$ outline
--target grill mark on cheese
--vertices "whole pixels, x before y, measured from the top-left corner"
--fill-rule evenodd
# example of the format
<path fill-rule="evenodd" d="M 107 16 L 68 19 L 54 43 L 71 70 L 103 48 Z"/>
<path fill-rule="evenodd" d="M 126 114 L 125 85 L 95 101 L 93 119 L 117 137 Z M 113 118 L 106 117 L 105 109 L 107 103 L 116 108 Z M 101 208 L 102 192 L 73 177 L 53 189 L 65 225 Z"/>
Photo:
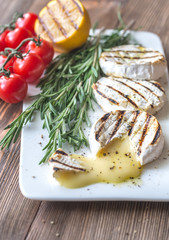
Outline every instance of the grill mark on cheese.
<path fill-rule="evenodd" d="M 58 18 L 57 20 L 53 12 L 48 6 L 47 4 L 46 8 L 47 6 L 47 10 L 52 19 L 57 26 L 59 30 L 66 39 L 67 37 L 67 32 L 66 31 L 62 26 L 58 20 Z"/>
<path fill-rule="evenodd" d="M 129 80 L 135 83 L 136 84 L 138 84 L 142 86 L 151 92 L 156 96 L 159 98 L 159 96 L 158 96 L 153 92 L 155 91 L 153 91 L 146 86 L 142 84 L 139 82 L 127 77 L 124 78 L 128 80 Z M 165 93 L 165 92 L 161 85 L 157 82 L 151 82 L 153 81 L 149 82 L 151 81 L 147 82 L 148 83 L 153 85 L 158 88 L 158 89 L 164 93 Z M 123 78 L 119 76 L 115 76 L 113 77 L 119 79 L 123 80 Z"/>
<path fill-rule="evenodd" d="M 110 57 L 107 56 L 103 57 L 105 56 L 100 57 L 102 58 L 106 61 L 108 61 L 113 58 L 115 57 L 113 56 L 114 57 L 108 56 Z M 115 63 L 118 64 L 122 64 L 120 65 L 124 64 L 116 59 Z M 119 58 L 119 57 L 118 56 L 118 58 Z"/>
<path fill-rule="evenodd" d="M 139 51 L 140 47 L 136 46 L 134 47 L 137 48 L 133 50 L 117 49 L 113 49 L 108 52 L 106 52 L 102 53 L 100 58 L 103 59 L 104 62 L 113 60 L 114 64 L 119 64 L 123 65 L 126 58 L 127 59 L 130 61 L 138 60 L 142 61 L 150 59 L 149 61 L 162 62 L 166 62 L 163 55 L 160 52 L 152 50 L 148 50 L 144 48 L 140 50 Z M 132 55 L 134 56 L 131 56 Z"/>
<path fill-rule="evenodd" d="M 68 167 L 72 169 L 82 171 L 86 171 L 86 169 L 81 168 L 77 167 L 67 164 L 55 159 L 51 158 L 50 157 L 49 162 L 53 163 L 52 162 L 58 163 L 66 167 Z M 56 168 L 58 170 L 59 169 L 63 169 L 65 168 L 53 167 Z"/>
<path fill-rule="evenodd" d="M 125 113 L 125 111 L 119 111 L 117 119 L 117 121 L 113 130 L 113 131 L 110 136 L 109 141 L 108 139 L 107 144 L 110 142 L 112 138 L 116 133 L 120 127 Z"/>
<path fill-rule="evenodd" d="M 153 116 L 147 113 L 146 118 L 147 116 L 146 120 L 143 130 L 141 138 L 139 142 L 139 145 L 137 151 L 137 155 L 140 156 L 141 152 L 141 148 L 146 135 L 150 121 L 152 117 Z"/>
<path fill-rule="evenodd" d="M 121 64 L 122 66 L 123 63 L 116 60 L 115 64 L 116 63 L 117 64 Z"/>
<path fill-rule="evenodd" d="M 106 121 L 111 114 L 109 113 L 105 114 L 101 119 L 101 121 L 104 121 L 102 122 Z"/>
<path fill-rule="evenodd" d="M 71 22 L 73 27 L 77 30 L 78 30 L 78 27 L 76 23 L 71 19 L 71 15 L 69 11 L 68 12 L 68 8 L 67 10 L 66 8 L 62 3 L 60 0 L 56 0 L 62 8 L 64 12 L 68 18 L 70 22 Z"/>
<path fill-rule="evenodd" d="M 142 53 L 140 54 L 144 53 L 142 54 L 147 53 L 160 53 L 158 51 L 148 50 L 145 49 L 144 51 L 138 50 L 139 51 L 135 50 L 126 50 L 121 49 L 117 50 L 112 50 L 106 53 L 108 53 L 111 52 L 109 53 L 113 52 L 111 53 L 116 52 L 120 53 L 118 52 L 131 53 Z"/>
<path fill-rule="evenodd" d="M 160 84 L 158 83 L 154 85 L 153 83 L 157 83 L 153 81 L 148 81 L 144 80 L 140 81 L 136 81 L 130 78 L 124 78 L 116 76 L 112 77 L 106 78 L 102 78 L 96 82 L 93 86 L 94 92 L 99 105 L 106 111 L 110 111 L 113 110 L 113 105 L 114 105 L 115 109 L 122 110 L 138 110 L 151 111 L 152 114 L 155 113 L 157 107 L 158 111 L 163 105 L 166 97 L 165 93 Z M 107 99 L 107 98 L 112 99 L 113 96 L 113 100 L 117 101 L 118 100 L 119 105 L 115 105 L 113 103 L 111 108 L 111 104 Z M 104 102 L 102 102 L 102 99 L 105 99 L 105 105 L 107 101 L 108 107 L 104 106 Z M 99 95 L 98 92 L 94 89 L 97 89 L 100 93 Z"/>
<path fill-rule="evenodd" d="M 122 55 L 124 56 L 118 55 L 111 56 L 109 55 L 105 55 L 107 56 L 103 56 L 101 57 L 105 59 L 106 57 L 106 61 L 108 59 L 116 58 L 121 59 L 119 58 L 124 59 L 124 58 L 127 59 L 131 59 L 129 60 L 137 59 L 135 60 L 140 59 L 141 60 L 154 58 L 161 57 L 161 55 L 149 56 L 143 56 L 145 57 L 137 56 L 128 56 Z"/>
<path fill-rule="evenodd" d="M 61 149 L 57 149 L 55 153 L 58 154 L 64 155 L 67 156 L 69 155 L 62 150 Z"/>
<path fill-rule="evenodd" d="M 95 137 L 96 141 L 99 141 L 100 136 L 101 132 L 104 127 L 107 120 L 112 114 L 110 113 L 108 113 L 104 115 L 101 119 L 102 124 L 101 125 L 98 130 L 95 134 Z"/>
<path fill-rule="evenodd" d="M 162 138 L 161 128 L 159 123 L 157 119 L 152 115 L 148 113 L 139 110 L 135 111 L 131 111 L 131 115 L 130 116 L 130 111 L 123 111 L 117 110 L 113 112 L 110 112 L 110 119 L 109 117 L 105 117 L 106 121 L 105 119 L 104 126 L 106 123 L 106 129 L 105 131 L 105 127 L 100 135 L 99 145 L 103 148 L 112 141 L 117 138 L 122 140 L 125 138 L 126 134 L 129 136 L 129 140 L 135 145 L 131 145 L 135 148 L 136 154 L 138 161 L 143 161 L 139 158 L 143 159 L 147 155 L 143 152 L 152 147 L 153 145 L 155 151 L 155 147 L 158 146 L 159 140 L 161 136 Z M 97 123 L 95 132 L 98 128 L 99 129 L 102 124 L 101 118 Z"/>
<path fill-rule="evenodd" d="M 77 8 L 82 15 L 84 15 L 84 13 L 79 5 L 76 1 L 72 0 L 72 1 L 77 7 Z"/>
<path fill-rule="evenodd" d="M 114 56 L 114 58 L 122 58 L 123 59 L 124 58 L 129 59 L 133 60 L 131 59 L 137 59 L 135 60 L 139 59 L 143 60 L 141 59 L 149 59 L 159 57 L 159 55 L 155 55 L 157 56 L 149 56 L 145 57 L 147 56 L 142 57 L 140 56 L 136 57 L 132 56 L 134 57 L 130 56 Z"/>
<path fill-rule="evenodd" d="M 151 143 L 151 145 L 154 145 L 156 143 L 160 136 L 161 130 L 160 124 L 158 122 L 158 126 L 153 140 Z"/>
<path fill-rule="evenodd" d="M 160 101 L 160 97 L 155 94 L 155 92 L 150 89 L 146 86 L 137 81 L 135 81 L 129 78 L 126 79 L 134 83 L 135 84 L 139 85 L 151 92 L 154 96 L 158 98 L 159 102 Z M 156 86 L 156 83 L 151 82 L 147 82 L 148 84 L 152 84 L 164 93 L 166 93 L 164 91 L 159 84 L 158 82 Z M 151 108 L 155 108 L 154 107 L 151 103 L 150 107 L 151 105 Z"/>
<path fill-rule="evenodd" d="M 52 42 L 54 43 L 54 39 L 53 35 L 52 35 L 44 21 L 42 20 L 43 19 L 38 16 L 38 19 L 40 23 L 42 26 L 42 27 L 45 31 Z"/>
<path fill-rule="evenodd" d="M 128 132 L 128 136 L 130 136 L 132 133 L 132 131 L 136 122 L 138 117 L 140 113 L 141 112 L 137 110 L 134 114 L 135 114 L 133 121 L 131 123 L 130 128 Z"/>
<path fill-rule="evenodd" d="M 135 92 L 145 100 L 148 102 L 148 100 L 140 93 L 135 89 L 127 84 L 118 80 L 114 79 L 112 80 L 114 80 L 121 83 L 122 84 L 126 86 Z"/>
<path fill-rule="evenodd" d="M 122 96 L 128 100 L 128 102 L 129 102 L 137 108 L 138 108 L 137 104 L 126 95 L 120 91 L 110 86 L 107 85 L 105 86 L 117 92 Z"/>
<path fill-rule="evenodd" d="M 111 49 L 111 50 L 107 52 L 103 52 L 100 57 L 100 65 L 104 73 L 109 76 L 116 74 L 118 75 L 131 77 L 137 80 L 142 80 L 147 78 L 147 80 L 155 79 L 155 80 L 162 76 L 163 73 L 165 69 L 166 62 L 165 58 L 162 53 L 159 52 L 149 48 L 146 48 L 134 45 L 125 45 L 123 46 L 115 47 Z M 157 65 L 158 63 L 161 68 L 157 74 L 155 74 L 154 67 L 156 70 L 156 63 Z M 147 69 L 147 71 L 142 71 L 143 64 L 144 66 L 145 64 L 145 69 Z M 135 65 L 137 65 L 138 69 L 135 69 Z"/>
<path fill-rule="evenodd" d="M 108 98 L 106 95 L 99 91 L 97 85 L 96 84 L 92 84 L 94 85 L 92 86 L 94 90 L 96 90 L 97 93 L 106 99 L 107 99 L 111 102 L 117 105 L 119 105 L 119 103 L 113 99 L 112 98 Z"/>
<path fill-rule="evenodd" d="M 155 92 L 151 90 L 151 89 L 144 85 L 139 82 L 135 82 L 135 83 L 140 85 L 145 88 L 149 91 L 156 97 L 160 100 L 160 97 L 159 96 L 155 94 Z"/>
<path fill-rule="evenodd" d="M 153 84 L 155 86 L 164 93 L 166 92 L 164 90 L 159 83 L 157 82 L 153 83 L 155 82 L 151 82 L 151 84 Z"/>

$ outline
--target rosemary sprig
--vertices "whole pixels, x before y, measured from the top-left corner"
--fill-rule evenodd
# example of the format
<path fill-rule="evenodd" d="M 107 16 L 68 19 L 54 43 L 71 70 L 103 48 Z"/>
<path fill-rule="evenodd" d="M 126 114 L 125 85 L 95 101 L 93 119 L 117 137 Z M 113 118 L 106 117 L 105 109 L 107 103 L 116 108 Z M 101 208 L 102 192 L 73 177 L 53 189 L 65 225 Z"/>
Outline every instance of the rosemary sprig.
<path fill-rule="evenodd" d="M 43 121 L 43 128 L 47 129 L 49 133 L 49 141 L 43 150 L 47 150 L 40 163 L 44 163 L 53 152 L 65 142 L 70 143 L 75 149 L 79 149 L 83 145 L 88 145 L 88 141 L 86 138 L 82 129 L 82 123 L 85 122 L 89 127 L 90 123 L 88 116 L 88 110 L 93 108 L 92 101 L 94 99 L 92 89 L 91 87 L 93 83 L 97 81 L 101 74 L 101 70 L 99 66 L 99 59 L 101 52 L 110 49 L 111 47 L 128 43 L 130 38 L 130 34 L 121 34 L 120 30 L 116 30 L 111 35 L 107 35 L 103 32 L 94 36 L 90 36 L 88 40 L 84 46 L 76 50 L 69 53 L 58 55 L 52 62 L 46 71 L 38 86 L 41 90 L 40 94 L 35 96 L 35 102 L 30 106 L 15 120 L 4 129 L 9 129 L 8 133 L 5 136 L 0 143 L 3 149 L 4 147 L 9 148 L 11 142 L 16 142 L 23 126 L 30 122 L 35 111 L 39 111 L 41 118 Z"/>

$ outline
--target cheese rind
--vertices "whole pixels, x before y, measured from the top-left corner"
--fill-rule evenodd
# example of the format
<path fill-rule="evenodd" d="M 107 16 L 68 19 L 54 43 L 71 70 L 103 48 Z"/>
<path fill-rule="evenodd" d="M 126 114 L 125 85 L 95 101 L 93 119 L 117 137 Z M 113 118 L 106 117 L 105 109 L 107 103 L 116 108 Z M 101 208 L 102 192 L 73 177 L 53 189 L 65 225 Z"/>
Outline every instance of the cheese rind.
<path fill-rule="evenodd" d="M 124 45 L 122 46 L 115 47 L 110 50 L 111 51 L 104 52 L 101 54 L 100 61 L 100 66 L 105 74 L 109 76 L 114 75 L 116 76 L 127 77 L 138 80 L 156 80 L 163 76 L 167 65 L 166 62 L 165 58 L 161 53 L 150 48 L 146 48 L 136 45 Z"/>
<path fill-rule="evenodd" d="M 146 111 L 152 114 L 154 114 L 161 109 L 166 101 L 166 95 L 164 90 L 162 86 L 158 82 L 154 81 L 148 81 L 142 80 L 136 81 L 132 79 L 127 78 L 115 77 L 108 77 L 110 78 L 103 77 L 96 82 L 93 86 L 92 85 L 95 96 L 98 103 L 105 112 L 109 112 L 113 110 L 139 110 Z"/>
<path fill-rule="evenodd" d="M 136 152 L 136 160 L 140 162 L 141 165 L 144 165 L 148 163 L 153 161 L 160 156 L 164 145 L 164 139 L 160 125 L 157 119 L 152 115 L 148 113 L 140 111 L 113 111 L 106 114 L 101 118 L 92 126 L 90 135 L 89 140 L 91 148 L 93 155 L 97 155 L 98 152 L 108 144 L 114 140 L 118 138 L 123 140 L 126 136 L 129 136 L 130 145 L 132 149 Z"/>
<path fill-rule="evenodd" d="M 49 163 L 53 170 L 54 171 L 63 170 L 70 171 L 81 172 L 85 172 L 86 170 L 80 163 L 80 162 L 73 158 L 61 149 L 57 149 L 52 155 L 49 159 Z"/>

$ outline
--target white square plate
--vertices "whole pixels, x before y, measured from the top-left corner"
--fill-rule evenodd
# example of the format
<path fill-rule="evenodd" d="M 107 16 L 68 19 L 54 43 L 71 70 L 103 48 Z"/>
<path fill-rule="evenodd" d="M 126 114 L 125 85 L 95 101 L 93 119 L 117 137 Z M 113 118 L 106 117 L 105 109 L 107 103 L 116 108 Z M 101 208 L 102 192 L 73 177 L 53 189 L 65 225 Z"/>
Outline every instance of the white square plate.
<path fill-rule="evenodd" d="M 167 100 L 164 107 L 156 116 L 160 123 L 161 124 L 165 139 L 165 146 L 162 154 L 158 160 L 144 167 L 139 184 L 134 184 L 130 181 L 120 184 L 110 184 L 100 183 L 76 189 L 67 189 L 60 186 L 56 180 L 52 177 L 52 173 L 48 164 L 40 165 L 38 164 L 44 155 L 42 149 L 48 141 L 48 134 L 46 130 L 42 130 L 42 124 L 38 112 L 36 115 L 33 122 L 24 127 L 22 132 L 21 145 L 20 172 L 20 188 L 23 195 L 28 198 L 38 200 L 61 201 L 86 201 L 117 200 L 127 200 L 150 201 L 169 201 L 169 186 L 168 188 L 169 179 L 169 105 Z M 133 34 L 136 40 L 144 46 L 149 47 L 164 53 L 161 42 L 158 36 L 149 32 L 134 32 Z M 101 116 L 103 115 L 103 111 L 96 105 L 96 112 L 89 112 L 92 123 Z M 166 68 L 166 74 L 160 81 L 166 91 L 167 97 L 169 97 L 168 74 Z M 32 85 L 30 86 L 28 95 L 32 95 L 38 92 Z M 27 108 L 31 103 L 30 99 L 26 99 L 23 106 L 23 110 Z M 77 152 L 82 153 L 90 154 L 89 149 L 84 148 Z M 64 146 L 64 150 L 68 152 L 72 150 L 68 146 Z M 85 134 L 89 134 L 89 129 L 87 129 Z M 112 30 L 106 30 L 109 32 Z"/>

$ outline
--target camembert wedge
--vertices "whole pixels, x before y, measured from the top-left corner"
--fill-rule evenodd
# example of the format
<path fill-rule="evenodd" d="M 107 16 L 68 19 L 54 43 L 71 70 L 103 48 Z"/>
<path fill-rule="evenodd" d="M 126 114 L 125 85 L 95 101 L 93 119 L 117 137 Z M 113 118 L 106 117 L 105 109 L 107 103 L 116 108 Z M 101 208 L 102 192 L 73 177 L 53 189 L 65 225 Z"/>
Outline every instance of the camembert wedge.
<path fill-rule="evenodd" d="M 122 46 L 115 47 L 110 50 L 111 51 L 104 52 L 101 54 L 100 61 L 100 65 L 104 73 L 109 76 L 112 75 L 130 78 L 138 80 L 156 80 L 163 76 L 166 68 L 166 62 L 165 58 L 161 53 L 150 48 L 147 48 L 136 45 L 124 45 Z"/>
<path fill-rule="evenodd" d="M 82 166 L 81 166 L 80 162 L 75 159 L 70 157 L 70 155 L 69 155 L 61 149 L 57 149 L 52 155 L 49 159 L 50 166 L 52 167 L 53 171 L 63 170 L 70 171 L 80 172 L 84 172 L 87 170 Z"/>
<path fill-rule="evenodd" d="M 165 92 L 162 86 L 158 82 L 154 81 L 148 81 L 142 80 L 136 81 L 132 79 L 128 78 L 114 77 L 110 77 L 108 78 L 104 77 L 99 80 L 92 86 L 97 102 L 105 112 L 109 112 L 115 110 L 141 110 L 146 111 L 152 114 L 154 114 L 161 109 L 166 101 L 166 97 Z"/>
<path fill-rule="evenodd" d="M 100 182 L 113 183 L 119 183 L 140 176 L 142 169 L 140 163 L 136 161 L 135 153 L 132 151 L 129 152 L 129 145 L 126 138 L 122 143 L 120 140 L 113 142 L 113 148 L 110 144 L 107 148 L 102 149 L 97 156 L 92 157 L 85 157 L 84 155 L 70 154 L 65 153 L 62 149 L 58 149 L 51 157 L 49 160 L 49 164 L 53 173 L 53 177 L 63 186 L 69 188 L 76 188 L 81 187 Z"/>
<path fill-rule="evenodd" d="M 111 143 L 113 149 L 113 142 L 116 139 L 121 139 L 122 142 L 126 137 L 130 143 L 130 148 L 133 149 L 136 154 L 136 160 L 142 165 L 146 164 L 153 161 L 159 157 L 162 151 L 164 144 L 164 139 L 160 125 L 157 119 L 149 113 L 140 111 L 113 111 L 106 114 L 96 122 L 93 126 L 91 130 L 90 139 L 90 143 L 92 154 L 96 155 L 103 149 Z"/>

